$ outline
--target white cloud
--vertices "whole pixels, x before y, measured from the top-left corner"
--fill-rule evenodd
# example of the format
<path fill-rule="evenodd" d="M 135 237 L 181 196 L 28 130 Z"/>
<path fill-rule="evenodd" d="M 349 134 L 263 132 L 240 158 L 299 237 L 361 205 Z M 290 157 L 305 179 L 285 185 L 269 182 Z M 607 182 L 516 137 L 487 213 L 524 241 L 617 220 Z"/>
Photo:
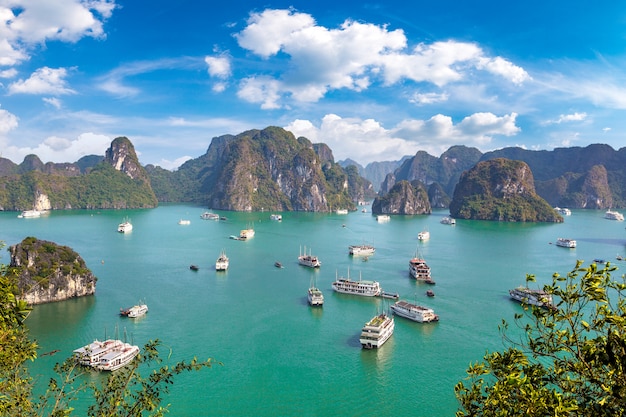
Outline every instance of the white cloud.
<path fill-rule="evenodd" d="M 587 114 L 583 112 L 584 113 L 577 113 L 565 115 L 560 115 L 556 123 L 559 123 L 573 121 L 582 121 L 586 119 L 587 118 Z"/>
<path fill-rule="evenodd" d="M 13 114 L 3 109 L 0 109 L 0 135 L 5 135 L 12 130 L 16 129 L 18 125 L 18 118 Z"/>
<path fill-rule="evenodd" d="M 262 103 L 262 108 L 273 109 L 283 107 L 282 101 L 289 98 L 302 102 L 316 102 L 332 90 L 345 89 L 361 92 L 377 82 L 387 86 L 408 80 L 418 83 L 425 82 L 441 87 L 450 83 L 463 81 L 472 76 L 472 69 L 484 70 L 488 73 L 501 76 L 516 84 L 531 79 L 526 71 L 501 57 L 488 57 L 480 47 L 473 43 L 450 41 L 428 44 L 422 43 L 408 51 L 406 37 L 402 29 L 390 30 L 386 27 L 347 20 L 338 28 L 331 29 L 318 25 L 310 15 L 292 10 L 268 10 L 258 13 L 252 13 L 245 28 L 235 36 L 240 46 L 266 60 L 273 58 L 281 61 L 286 55 L 288 63 L 276 64 L 277 74 L 264 74 L 252 75 L 248 79 L 256 82 L 244 82 L 241 87 L 249 90 L 240 94 L 240 98 L 256 103 Z"/>
<path fill-rule="evenodd" d="M 21 79 L 9 85 L 8 94 L 46 94 L 57 95 L 72 94 L 76 92 L 68 87 L 65 78 L 67 75 L 67 69 L 63 68 L 54 69 L 47 67 L 38 68 L 26 81 Z"/>
<path fill-rule="evenodd" d="M 57 109 L 59 109 L 62 107 L 61 102 L 59 99 L 52 97 L 50 98 L 43 98 L 42 100 L 46 103 Z"/>
<path fill-rule="evenodd" d="M 11 69 L 1 70 L 0 71 L 0 78 L 12 78 L 16 76 L 17 74 L 17 70 L 13 68 L 9 68 Z M 1 56 L 1 51 L 0 54 Z M 0 59 L 1 61 L 1 57 Z"/>
<path fill-rule="evenodd" d="M 3 157 L 7 158 L 16 163 L 23 161 L 24 157 L 30 154 L 35 154 L 44 162 L 54 162 L 58 163 L 67 162 L 74 162 L 86 155 L 104 155 L 105 151 L 111 145 L 112 138 L 108 136 L 91 133 L 84 133 L 73 139 L 64 138 L 56 136 L 51 136 L 47 138 L 41 143 L 33 147 L 13 145 L 3 149 Z"/>
<path fill-rule="evenodd" d="M 279 100 L 280 96 L 279 93 L 280 87 L 278 81 L 268 77 L 259 77 L 257 78 L 251 78 L 243 79 L 240 84 L 240 88 L 237 94 L 243 100 L 254 103 L 261 103 L 261 109 L 275 109 L 280 108 Z"/>
<path fill-rule="evenodd" d="M 431 104 L 448 101 L 449 95 L 445 93 L 415 93 L 409 100 L 409 102 L 421 105 Z"/>
<path fill-rule="evenodd" d="M 231 69 L 230 60 L 228 57 L 220 56 L 218 57 L 206 56 L 205 61 L 208 67 L 208 72 L 210 76 L 215 77 L 222 79 L 228 78 L 231 74 Z"/>
<path fill-rule="evenodd" d="M 494 74 L 499 75 L 507 79 L 516 84 L 522 84 L 523 82 L 531 80 L 530 75 L 522 68 L 513 64 L 510 62 L 500 57 L 496 57 L 494 58 L 480 58 L 478 61 L 477 68 L 486 70 Z"/>
<path fill-rule="evenodd" d="M 65 42 L 76 42 L 84 37 L 100 38 L 104 36 L 103 22 L 111 16 L 113 11 L 117 6 L 113 0 L 12 0 L 10 2 L 4 1 L 0 5 L 0 65 L 11 66 L 28 59 L 27 47 L 34 45 L 41 44 L 51 40 L 57 40 Z"/>
<path fill-rule="evenodd" d="M 298 136 L 305 136 L 315 143 L 321 142 L 330 145 L 336 160 L 351 158 L 364 165 L 373 161 L 396 160 L 405 155 L 414 155 L 417 151 L 422 150 L 437 156 L 453 145 L 463 144 L 477 147 L 487 144 L 497 135 L 511 136 L 516 134 L 521 130 L 515 125 L 516 113 L 498 117 L 490 113 L 475 113 L 465 118 L 459 123 L 455 125 L 451 117 L 438 114 L 426 120 L 412 119 L 402 121 L 390 129 L 385 128 L 377 121 L 372 119 L 344 118 L 334 114 L 328 114 L 322 120 L 318 128 L 311 121 L 299 119 L 284 127 Z"/>

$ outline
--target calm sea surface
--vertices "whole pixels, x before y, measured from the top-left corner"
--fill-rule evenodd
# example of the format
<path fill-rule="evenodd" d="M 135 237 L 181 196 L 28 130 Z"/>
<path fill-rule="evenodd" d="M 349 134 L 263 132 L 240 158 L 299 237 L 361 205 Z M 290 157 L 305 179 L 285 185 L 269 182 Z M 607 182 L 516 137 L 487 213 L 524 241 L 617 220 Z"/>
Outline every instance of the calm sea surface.
<path fill-rule="evenodd" d="M 527 272 L 537 275 L 538 286 L 551 282 L 553 272 L 568 273 L 579 259 L 603 258 L 626 268 L 626 262 L 615 261 L 616 255 L 626 256 L 626 231 L 623 222 L 604 220 L 602 211 L 575 210 L 562 224 L 518 224 L 458 220 L 456 226 L 439 224 L 446 211 L 420 216 L 395 216 L 387 223 L 378 223 L 371 214 L 360 211 L 348 214 L 283 213 L 283 222 L 269 220 L 270 213 L 219 212 L 227 221 L 200 220 L 204 208 L 190 205 L 164 205 L 152 210 L 106 211 L 59 211 L 38 219 L 17 219 L 17 213 L 0 213 L 0 239 L 11 246 L 29 235 L 76 249 L 98 278 L 96 296 L 35 307 L 27 322 L 32 337 L 42 346 L 39 354 L 59 349 L 54 356 L 43 356 L 32 365 L 32 374 L 44 383 L 52 374 L 52 366 L 71 355 L 72 350 L 96 339 L 115 336 L 115 328 L 139 346 L 156 337 L 166 345 L 162 353 L 166 363 L 194 357 L 215 359 L 222 365 L 178 377 L 168 397 L 172 416 L 306 416 L 329 415 L 378 416 L 383 415 L 452 416 L 457 407 L 453 386 L 464 377 L 468 363 L 480 360 L 487 350 L 502 350 L 503 344 L 497 326 L 503 318 L 511 322 L 521 307 L 508 299 L 508 290 L 523 283 Z M 401 297 L 432 308 L 440 317 L 439 323 L 419 324 L 397 317 L 394 336 L 378 351 L 363 351 L 357 338 L 364 323 L 390 304 L 387 300 L 335 294 L 330 287 L 337 274 L 346 275 L 349 270 L 352 277 L 379 281 L 385 290 L 400 293 Z M 408 277 L 408 261 L 418 251 L 430 264 L 436 287 L 418 283 Z M 145 317 L 137 320 L 119 317 L 119 308 L 134 305 L 143 299 L 151 309 Z M 324 291 L 325 301 L 322 309 L 308 307 L 305 294 L 312 280 Z M 312 270 L 299 266 L 296 259 L 305 246 L 322 259 L 321 269 Z M 374 244 L 377 252 L 366 261 L 348 256 L 349 244 Z M 231 259 L 228 272 L 216 272 L 213 264 L 223 249 Z M 251 224 L 257 235 L 246 242 L 228 239 Z M 559 236 L 578 240 L 577 249 L 563 249 L 553 244 Z M 130 234 L 116 233 L 117 224 L 128 215 L 135 226 Z M 417 233 L 430 230 L 430 241 L 417 241 Z M 9 263 L 9 254 L 3 250 L 0 262 Z M 191 225 L 178 225 L 180 218 L 191 219 Z M 425 296 L 428 287 L 436 292 L 434 299 Z M 198 264 L 199 271 L 190 271 L 189 264 Z M 284 269 L 274 267 L 274 261 L 282 261 Z"/>

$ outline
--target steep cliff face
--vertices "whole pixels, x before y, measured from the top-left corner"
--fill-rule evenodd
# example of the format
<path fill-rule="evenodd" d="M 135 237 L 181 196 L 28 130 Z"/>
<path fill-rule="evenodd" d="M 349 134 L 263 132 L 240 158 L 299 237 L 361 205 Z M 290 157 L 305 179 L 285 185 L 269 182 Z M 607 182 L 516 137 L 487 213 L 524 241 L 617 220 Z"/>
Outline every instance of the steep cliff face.
<path fill-rule="evenodd" d="M 418 181 L 409 182 L 404 179 L 395 184 L 388 194 L 382 197 L 377 197 L 372 204 L 372 214 L 403 214 L 407 215 L 424 214 L 430 214 L 432 211 L 427 192 L 423 185 Z"/>
<path fill-rule="evenodd" d="M 105 153 L 105 162 L 113 166 L 116 170 L 124 173 L 134 180 L 140 180 L 149 184 L 149 180 L 146 172 L 139 162 L 133 145 L 127 137 L 118 137 L 112 141 L 110 146 Z"/>
<path fill-rule="evenodd" d="M 546 181 L 536 181 L 537 192 L 545 198 L 551 205 L 572 208 L 604 209 L 611 208 L 616 206 L 609 182 L 609 176 L 606 168 L 602 165 L 595 165 L 584 173 L 574 173 L 570 172 L 557 178 Z M 614 174 L 614 178 L 613 183 L 619 183 L 619 177 Z"/>
<path fill-rule="evenodd" d="M 450 212 L 453 217 L 468 219 L 507 221 L 538 222 L 562 222 L 563 218 L 544 200 L 536 194 L 532 172 L 526 163 L 499 158 L 492 160 L 481 162 L 461 176 L 460 180 L 455 189 L 453 199 L 450 205 Z"/>
<path fill-rule="evenodd" d="M 151 167 L 149 171 L 159 197 L 166 195 L 179 201 L 190 201 L 205 204 L 214 209 L 241 211 L 273 210 L 282 211 L 329 211 L 336 208 L 356 209 L 351 196 L 363 194 L 352 190 L 360 185 L 355 181 L 351 181 L 347 173 L 335 162 L 330 148 L 322 143 L 314 145 L 304 137 L 295 138 L 294 134 L 278 127 L 269 127 L 262 130 L 250 130 L 235 136 L 229 135 L 213 138 L 206 154 L 196 159 L 188 161 L 170 175 Z M 170 184 L 181 184 L 177 192 Z"/>
<path fill-rule="evenodd" d="M 59 301 L 81 296 L 91 295 L 95 293 L 97 279 L 87 267 L 83 259 L 75 252 L 71 248 L 31 237 L 27 237 L 20 243 L 9 248 L 11 259 L 8 277 L 16 282 L 19 293 L 17 296 L 30 304 L 38 304 Z"/>

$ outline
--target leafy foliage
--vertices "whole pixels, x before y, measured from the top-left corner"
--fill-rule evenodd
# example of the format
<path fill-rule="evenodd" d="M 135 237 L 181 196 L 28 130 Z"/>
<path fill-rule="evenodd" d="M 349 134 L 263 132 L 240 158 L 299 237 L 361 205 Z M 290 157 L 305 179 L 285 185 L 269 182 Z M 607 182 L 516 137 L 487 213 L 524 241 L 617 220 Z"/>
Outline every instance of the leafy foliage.
<path fill-rule="evenodd" d="M 617 416 L 626 414 L 626 281 L 624 276 L 616 280 L 611 277 L 617 268 L 609 264 L 599 270 L 595 263 L 585 268 L 579 260 L 574 269 L 564 277 L 558 274 L 553 275 L 552 284 L 543 288 L 559 302 L 552 309 L 524 305 L 524 314 L 515 314 L 515 324 L 524 332 L 519 340 L 510 335 L 508 323 L 504 319 L 500 328 L 508 347 L 502 352 L 487 353 L 482 363 L 471 364 L 467 371 L 466 383 L 460 381 L 454 389 L 461 407 L 456 416 Z M 534 282 L 534 275 L 527 275 L 527 282 Z"/>
<path fill-rule="evenodd" d="M 86 369 L 77 365 L 73 358 L 68 358 L 64 363 L 55 365 L 55 370 L 59 376 L 50 379 L 46 392 L 38 398 L 33 397 L 33 381 L 28 372 L 26 362 L 36 360 L 38 345 L 29 339 L 25 322 L 31 309 L 25 302 L 17 299 L 13 293 L 14 287 L 7 275 L 7 266 L 0 263 L 0 416 L 38 417 L 43 416 L 63 417 L 71 415 L 74 410 L 72 405 L 79 395 L 85 396 L 89 391 L 93 396 L 93 403 L 88 407 L 87 415 L 91 417 L 110 416 L 162 416 L 169 410 L 169 405 L 162 405 L 163 395 L 167 394 L 177 375 L 210 367 L 214 364 L 211 359 L 201 361 L 195 358 L 189 361 L 178 362 L 172 366 L 162 365 L 158 348 L 162 345 L 158 340 L 147 342 L 140 356 L 124 368 L 110 374 L 102 385 L 83 382 Z M 141 370 L 149 370 L 149 375 L 145 377 L 141 375 Z M 5 245 L 0 241 L 0 248 Z"/>

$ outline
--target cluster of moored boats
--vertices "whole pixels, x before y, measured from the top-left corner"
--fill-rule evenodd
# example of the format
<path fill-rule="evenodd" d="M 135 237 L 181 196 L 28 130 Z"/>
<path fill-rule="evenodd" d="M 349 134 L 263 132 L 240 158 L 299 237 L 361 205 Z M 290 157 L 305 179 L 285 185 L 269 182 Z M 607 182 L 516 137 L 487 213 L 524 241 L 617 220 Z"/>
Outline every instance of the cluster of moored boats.
<path fill-rule="evenodd" d="M 359 280 L 351 279 L 349 271 L 347 276 L 339 276 L 336 272 L 336 278 L 332 285 L 333 290 L 338 293 L 368 297 L 383 297 L 397 300 L 390 308 L 392 313 L 416 322 L 423 323 L 438 321 L 439 318 L 432 309 L 399 299 L 399 294 L 385 291 L 381 287 L 379 282 L 371 280 L 363 280 L 360 274 Z M 364 325 L 359 338 L 362 348 L 367 349 L 379 348 L 390 338 L 394 331 L 395 324 L 393 315 L 383 312 L 375 316 Z M 435 284 L 430 275 L 430 269 L 424 260 L 416 256 L 409 263 L 409 273 L 411 277 L 428 283 Z M 312 306 L 322 306 L 324 302 L 323 292 L 312 283 L 307 293 L 308 303 Z M 375 248 L 370 245 L 350 245 L 349 254 L 353 256 L 368 256 L 375 254 Z M 298 260 L 301 265 L 314 268 L 321 266 L 321 261 L 309 251 L 307 255 L 305 247 L 305 254 L 300 253 Z M 426 295 L 434 296 L 433 292 L 429 290 Z"/>

